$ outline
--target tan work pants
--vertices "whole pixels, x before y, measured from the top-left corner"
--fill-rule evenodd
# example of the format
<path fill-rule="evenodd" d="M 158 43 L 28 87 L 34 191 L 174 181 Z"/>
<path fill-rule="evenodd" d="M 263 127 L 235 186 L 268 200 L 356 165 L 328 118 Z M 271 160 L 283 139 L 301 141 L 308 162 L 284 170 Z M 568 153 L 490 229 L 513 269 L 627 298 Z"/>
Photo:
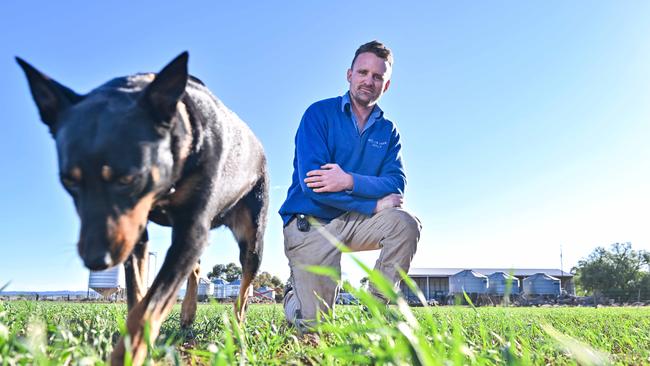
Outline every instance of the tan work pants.
<path fill-rule="evenodd" d="M 308 233 L 299 231 L 294 217 L 284 229 L 285 253 L 289 260 L 292 276 L 292 291 L 288 293 L 284 300 L 285 315 L 288 321 L 298 326 L 309 325 L 316 318 L 319 311 L 326 312 L 333 307 L 338 291 L 337 283 L 328 277 L 315 274 L 305 270 L 304 266 L 328 266 L 340 272 L 341 252 L 320 233 L 313 223 Z M 420 237 L 421 223 L 415 216 L 400 208 L 381 210 L 372 216 L 351 212 L 346 213 L 328 223 L 319 223 L 331 234 L 353 251 L 382 250 L 374 268 L 379 271 L 398 287 L 401 278 L 396 268 L 408 271 Z"/>

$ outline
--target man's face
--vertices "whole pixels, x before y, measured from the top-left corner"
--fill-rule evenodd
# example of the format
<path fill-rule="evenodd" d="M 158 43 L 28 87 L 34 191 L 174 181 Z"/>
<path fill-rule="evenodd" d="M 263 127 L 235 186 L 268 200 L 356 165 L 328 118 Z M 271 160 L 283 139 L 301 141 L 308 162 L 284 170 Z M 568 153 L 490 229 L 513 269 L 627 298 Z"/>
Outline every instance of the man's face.
<path fill-rule="evenodd" d="M 391 66 L 387 61 L 369 52 L 358 54 L 352 68 L 347 71 L 347 79 L 350 84 L 350 93 L 355 102 L 363 106 L 370 106 L 374 105 L 388 88 L 390 83 Z"/>

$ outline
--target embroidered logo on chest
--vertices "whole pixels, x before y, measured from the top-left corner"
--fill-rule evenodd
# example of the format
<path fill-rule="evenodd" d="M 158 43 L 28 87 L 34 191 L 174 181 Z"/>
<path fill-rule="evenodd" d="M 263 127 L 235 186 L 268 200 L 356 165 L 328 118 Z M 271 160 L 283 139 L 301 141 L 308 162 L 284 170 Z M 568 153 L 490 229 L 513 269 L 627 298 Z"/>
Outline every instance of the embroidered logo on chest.
<path fill-rule="evenodd" d="M 380 141 L 370 138 L 367 141 L 370 146 L 380 149 L 385 147 L 386 146 L 388 142 L 386 141 Z"/>

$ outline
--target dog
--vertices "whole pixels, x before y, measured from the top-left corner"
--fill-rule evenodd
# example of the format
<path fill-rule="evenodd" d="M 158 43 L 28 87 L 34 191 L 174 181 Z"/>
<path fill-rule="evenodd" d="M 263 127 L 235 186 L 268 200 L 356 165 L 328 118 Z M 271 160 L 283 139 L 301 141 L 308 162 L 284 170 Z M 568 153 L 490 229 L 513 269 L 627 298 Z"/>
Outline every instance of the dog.
<path fill-rule="evenodd" d="M 181 327 L 189 327 L 195 318 L 200 256 L 207 244 L 210 229 L 225 225 L 231 230 L 239 246 L 242 269 L 241 287 L 235 309 L 237 319 L 243 322 L 249 288 L 260 266 L 268 205 L 269 180 L 263 146 L 245 123 L 212 94 L 200 80 L 188 74 L 188 53 L 184 51 L 158 73 L 143 73 L 114 79 L 82 96 L 47 76 L 20 58 L 15 58 L 25 74 L 42 121 L 47 125 L 56 145 L 61 183 L 72 198 L 81 223 L 78 245 L 79 254 L 88 270 L 103 270 L 124 262 L 128 309 L 127 325 L 134 365 L 142 364 L 148 351 L 143 329 L 148 322 L 151 340 L 156 338 L 162 323 L 175 303 L 183 282 L 187 277 L 187 294 L 182 304 Z M 172 227 L 172 242 L 161 268 L 148 293 L 145 282 L 148 237 L 147 221 Z M 121 365 L 124 361 L 125 341 L 122 337 L 111 354 L 111 365 Z"/>

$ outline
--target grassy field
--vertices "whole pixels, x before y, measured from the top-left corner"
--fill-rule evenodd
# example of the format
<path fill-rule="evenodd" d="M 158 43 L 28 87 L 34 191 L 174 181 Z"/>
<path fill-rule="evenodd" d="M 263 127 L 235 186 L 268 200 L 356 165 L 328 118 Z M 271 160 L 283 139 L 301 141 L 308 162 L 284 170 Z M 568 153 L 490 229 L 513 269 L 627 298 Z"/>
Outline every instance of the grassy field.
<path fill-rule="evenodd" d="M 284 322 L 281 305 L 251 305 L 245 328 L 241 329 L 232 321 L 230 305 L 200 305 L 192 334 L 180 334 L 178 306 L 164 324 L 160 336 L 153 347 L 151 358 L 155 364 L 210 364 L 214 365 L 247 364 L 272 365 L 299 364 L 319 364 L 468 365 L 509 364 L 513 365 L 616 364 L 650 364 L 650 308 L 497 308 L 448 307 L 407 309 L 399 305 L 389 309 L 371 308 L 365 311 L 357 306 L 338 307 L 335 319 L 326 320 L 318 330 L 321 336 L 320 345 L 314 346 L 306 343 Z M 15 301 L 0 303 L 0 365 L 15 365 L 103 364 L 119 335 L 127 311 L 124 304 L 94 304 Z"/>

